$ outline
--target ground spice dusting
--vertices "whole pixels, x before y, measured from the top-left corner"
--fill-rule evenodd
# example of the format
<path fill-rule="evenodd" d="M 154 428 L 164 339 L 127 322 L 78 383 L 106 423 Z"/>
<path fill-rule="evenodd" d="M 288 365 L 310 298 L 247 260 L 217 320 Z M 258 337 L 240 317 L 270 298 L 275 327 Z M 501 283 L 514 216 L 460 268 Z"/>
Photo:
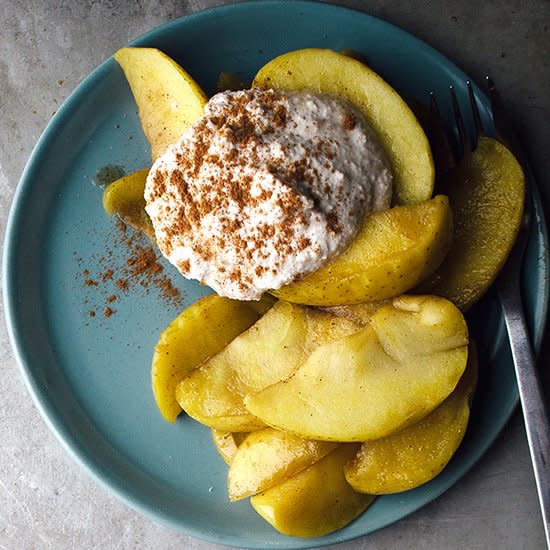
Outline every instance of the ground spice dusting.
<path fill-rule="evenodd" d="M 128 289 L 128 284 L 126 280 L 122 279 L 118 279 L 116 282 L 116 286 L 120 289 L 124 291 Z"/>
<path fill-rule="evenodd" d="M 353 130 L 356 126 L 358 122 L 356 117 L 355 117 L 353 113 L 349 112 L 344 115 L 343 124 L 343 128 L 348 131 Z"/>
<path fill-rule="evenodd" d="M 252 178 L 248 175 L 233 175 L 231 162 L 236 161 L 237 147 L 246 148 L 253 161 L 257 151 L 257 127 L 261 123 L 248 109 L 248 98 L 243 95 L 235 95 L 229 107 L 231 124 L 226 123 L 226 118 L 211 117 L 209 122 L 206 118 L 197 124 L 194 139 L 194 145 L 191 155 L 177 155 L 178 169 L 169 174 L 161 170 L 156 173 L 150 199 L 159 199 L 167 192 L 166 181 L 170 180 L 177 193 L 169 203 L 182 205 L 176 212 L 166 211 L 165 221 L 158 244 L 168 257 L 173 249 L 173 239 L 179 239 L 186 234 L 193 243 L 193 252 L 207 262 L 213 257 L 210 245 L 193 237 L 202 220 L 211 213 L 230 209 L 230 205 L 234 204 L 242 211 L 247 208 L 257 206 L 271 197 L 271 193 L 266 190 L 259 196 L 252 196 L 250 192 Z M 294 221 L 303 206 L 298 193 L 289 185 L 286 192 L 277 203 L 285 220 L 276 226 L 266 226 L 255 238 L 249 236 L 249 243 L 241 237 L 241 219 L 228 216 L 220 219 L 222 235 L 227 242 L 219 245 L 222 250 L 228 242 L 236 251 L 249 247 L 248 257 L 250 261 L 261 254 L 261 250 L 267 240 L 277 231 L 285 233 L 275 244 L 283 255 L 293 252 Z M 274 127 L 281 128 L 287 124 L 288 114 L 287 108 L 273 91 L 257 91 L 256 95 L 270 110 L 270 118 L 264 122 L 263 133 L 269 133 Z M 272 169 L 284 181 L 305 179 L 310 168 L 308 161 L 295 163 L 274 159 Z M 218 177 L 206 182 L 199 195 L 188 189 L 187 179 L 196 179 L 202 166 L 206 163 L 217 166 L 219 172 Z M 214 130 L 225 136 L 226 141 L 235 146 L 222 153 L 208 151 Z M 180 261 L 177 266 L 184 275 L 191 269 L 188 261 Z M 238 266 L 229 275 L 230 280 L 238 283 L 241 276 Z"/>
<path fill-rule="evenodd" d="M 122 234 L 126 234 L 127 227 L 125 223 L 121 217 L 117 216 L 116 221 L 118 229 L 120 230 Z"/>
<path fill-rule="evenodd" d="M 155 250 L 145 235 L 138 231 L 128 227 L 121 218 L 117 217 L 115 228 L 116 234 L 113 243 L 113 249 L 106 250 L 104 254 L 92 256 L 93 263 L 102 267 L 101 271 L 92 278 L 90 268 L 81 269 L 83 284 L 87 287 L 96 289 L 104 303 L 99 309 L 106 319 L 111 317 L 117 312 L 109 305 L 119 299 L 119 294 L 112 292 L 113 288 L 122 293 L 127 293 L 134 287 L 138 285 L 149 291 L 150 287 L 156 289 L 165 304 L 180 309 L 182 305 L 182 297 L 180 291 L 174 287 L 169 277 L 165 274 L 164 269 Z M 96 310 L 90 309 L 87 314 L 90 319 L 96 317 Z M 121 248 L 124 252 L 123 260 L 118 253 Z M 83 305 L 88 304 L 88 299 L 84 298 Z M 103 267 L 107 262 L 111 264 L 108 268 Z M 76 258 L 81 265 L 83 258 Z"/>

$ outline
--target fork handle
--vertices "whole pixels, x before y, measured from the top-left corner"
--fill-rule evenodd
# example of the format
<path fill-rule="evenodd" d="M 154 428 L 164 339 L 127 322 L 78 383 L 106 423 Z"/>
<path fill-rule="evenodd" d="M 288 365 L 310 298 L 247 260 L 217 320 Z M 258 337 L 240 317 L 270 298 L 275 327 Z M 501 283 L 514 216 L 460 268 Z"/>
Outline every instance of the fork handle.
<path fill-rule="evenodd" d="M 535 366 L 535 359 L 523 313 L 523 309 L 519 293 L 515 292 L 499 292 L 510 343 L 513 358 L 529 448 L 533 466 L 547 544 L 550 549 L 550 428 L 545 406 L 541 385 Z"/>

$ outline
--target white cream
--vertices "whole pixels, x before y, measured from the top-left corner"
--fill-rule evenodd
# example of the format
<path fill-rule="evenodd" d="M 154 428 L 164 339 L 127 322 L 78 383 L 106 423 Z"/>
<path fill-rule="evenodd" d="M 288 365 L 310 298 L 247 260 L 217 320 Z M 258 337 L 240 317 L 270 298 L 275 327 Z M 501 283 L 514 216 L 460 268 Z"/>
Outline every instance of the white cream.
<path fill-rule="evenodd" d="M 214 289 L 218 294 L 241 300 L 258 300 L 265 291 L 278 288 L 319 268 L 345 248 L 356 234 L 366 214 L 389 207 L 392 188 L 392 176 L 377 138 L 361 116 L 348 105 L 334 98 L 303 93 L 285 94 L 271 90 L 254 89 L 240 92 L 226 92 L 215 95 L 206 106 L 204 116 L 155 162 L 148 176 L 145 193 L 146 209 L 153 223 L 158 244 L 163 253 L 186 277 L 198 280 Z"/>

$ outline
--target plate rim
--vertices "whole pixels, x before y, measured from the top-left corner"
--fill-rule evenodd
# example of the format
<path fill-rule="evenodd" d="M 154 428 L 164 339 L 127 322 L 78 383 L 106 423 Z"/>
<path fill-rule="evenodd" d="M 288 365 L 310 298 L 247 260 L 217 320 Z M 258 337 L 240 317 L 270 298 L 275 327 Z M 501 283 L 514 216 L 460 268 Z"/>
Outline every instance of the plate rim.
<path fill-rule="evenodd" d="M 2 281 L 4 313 L 10 345 L 29 393 L 46 424 L 69 454 L 91 477 L 130 507 L 154 521 L 199 539 L 220 544 L 257 549 L 257 545 L 227 540 L 212 531 L 207 533 L 189 523 L 183 525 L 153 510 L 131 494 L 124 485 L 109 480 L 94 458 L 81 447 L 79 440 L 68 432 L 60 417 L 56 415 L 32 374 L 33 368 L 27 356 L 20 334 L 20 323 L 16 319 L 17 308 L 14 277 L 16 258 L 14 252 L 18 238 L 16 230 L 21 223 L 26 198 L 32 187 L 32 174 L 47 156 L 47 145 L 63 125 L 69 121 L 74 108 L 80 103 L 82 94 L 96 86 L 110 71 L 115 61 L 109 56 L 84 77 L 76 86 L 49 121 L 39 137 L 28 158 L 13 195 L 6 224 L 3 250 Z M 292 548 L 315 547 L 352 540 L 393 524 L 428 504 L 458 482 L 485 453 L 505 426 L 516 408 L 519 399 L 516 386 L 515 402 L 501 419 L 500 426 L 490 438 L 484 440 L 484 444 L 476 448 L 475 456 L 454 482 L 431 494 L 429 499 L 415 506 L 407 513 L 367 533 L 345 535 L 345 531 L 336 532 L 344 535 L 330 541 L 323 537 L 316 539 L 299 539 L 287 537 L 288 544 L 279 547 Z M 129 42 L 128 46 L 139 46 L 180 25 L 198 19 L 210 17 L 214 14 L 222 17 L 225 11 L 258 10 L 267 6 L 288 8 L 288 3 L 283 0 L 253 0 L 248 2 L 224 4 L 181 16 L 157 26 Z M 311 9 L 312 5 L 317 9 L 327 11 L 350 12 L 379 23 L 394 32 L 416 42 L 421 47 L 463 72 L 459 66 L 426 42 L 395 24 L 360 10 L 332 4 L 305 0 L 294 0 L 293 9 Z M 545 286 L 540 324 L 534 328 L 531 340 L 538 355 L 547 324 L 549 286 L 548 281 Z M 532 193 L 538 216 L 541 222 L 538 229 L 543 241 L 548 244 L 547 228 L 539 190 L 533 177 Z M 546 246 L 542 260 L 548 274 L 549 250 Z"/>

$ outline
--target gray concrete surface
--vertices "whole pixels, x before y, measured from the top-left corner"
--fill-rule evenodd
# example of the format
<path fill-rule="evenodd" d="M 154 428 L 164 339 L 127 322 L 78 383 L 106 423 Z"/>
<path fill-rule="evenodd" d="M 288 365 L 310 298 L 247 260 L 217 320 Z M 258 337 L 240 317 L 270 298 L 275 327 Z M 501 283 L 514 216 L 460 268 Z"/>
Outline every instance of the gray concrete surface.
<path fill-rule="evenodd" d="M 10 203 L 22 169 L 40 133 L 58 106 L 91 69 L 121 46 L 151 28 L 192 11 L 222 3 L 214 0 L 160 1 L 139 0 L 19 1 L 0 0 L 0 224 L 3 234 Z M 0 549 L 120 548 L 207 549 L 217 546 L 181 535 L 138 515 L 100 487 L 72 461 L 47 428 L 29 398 L 14 360 L 3 325 L 0 329 Z M 549 119 L 550 81 L 548 77 L 550 2 L 537 0 L 488 0 L 484 2 L 367 0 L 338 2 L 393 22 L 438 48 L 479 82 L 488 71 L 496 78 L 529 152 L 543 194 L 547 214 L 550 206 L 550 160 Z M 434 502 L 402 521 L 367 537 L 337 547 L 341 550 L 355 548 L 383 549 L 406 548 L 424 549 L 544 548 L 544 538 L 521 415 L 518 411 L 488 453 L 463 480 Z M 546 367 L 549 346 L 547 337 L 541 364 Z"/>

